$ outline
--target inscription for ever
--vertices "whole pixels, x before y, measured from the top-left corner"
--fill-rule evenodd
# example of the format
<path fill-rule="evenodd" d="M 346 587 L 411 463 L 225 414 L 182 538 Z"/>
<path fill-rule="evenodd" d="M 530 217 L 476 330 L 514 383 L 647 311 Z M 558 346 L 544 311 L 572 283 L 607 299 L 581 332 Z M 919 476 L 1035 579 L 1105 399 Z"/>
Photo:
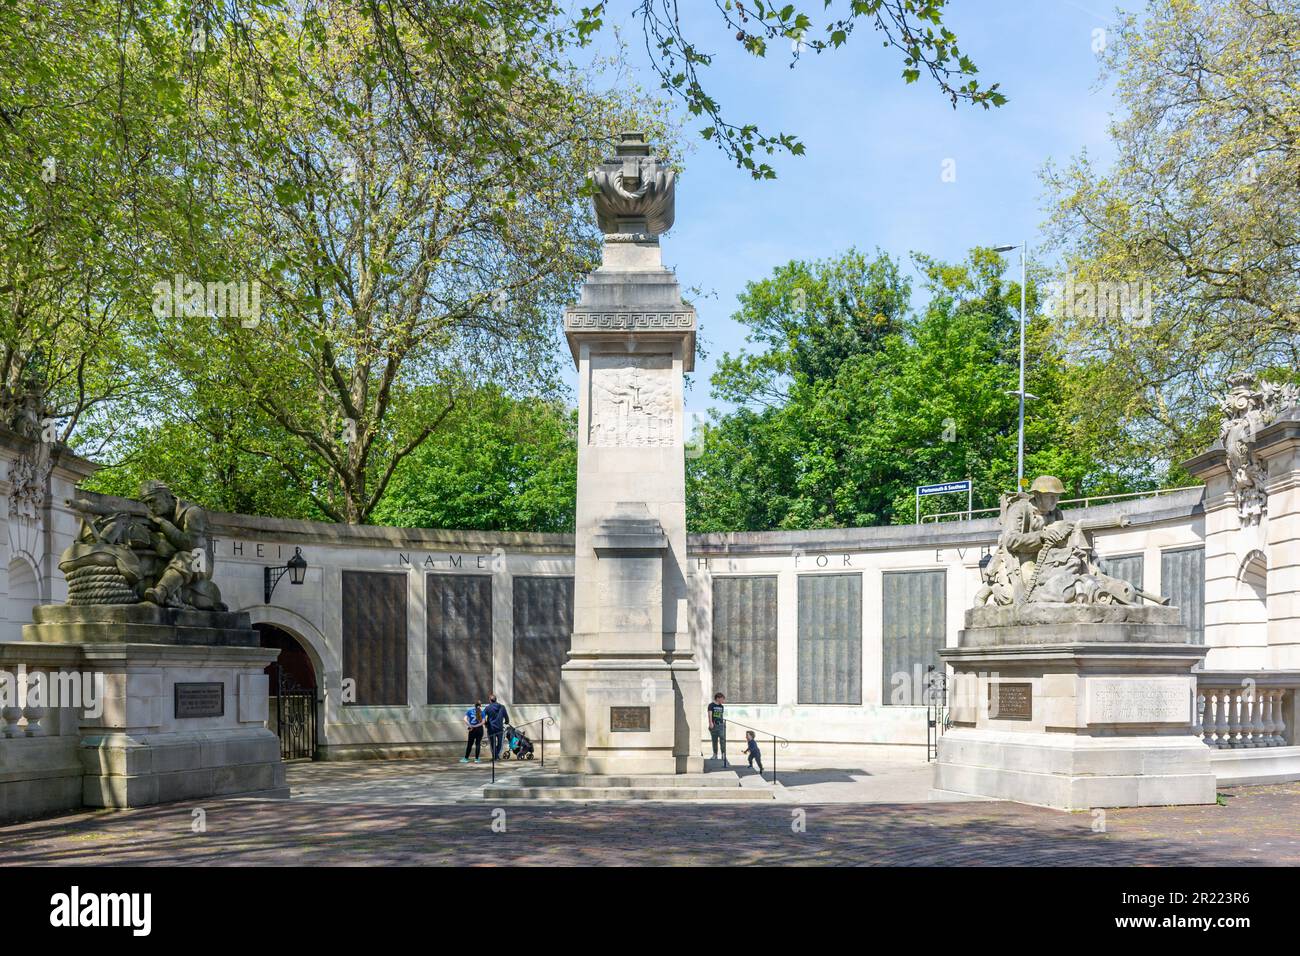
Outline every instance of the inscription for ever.
<path fill-rule="evenodd" d="M 1178 679 L 1090 679 L 1087 683 L 1088 719 L 1089 724 L 1124 723 L 1185 723 L 1191 720 L 1190 692 L 1186 683 Z"/>
<path fill-rule="evenodd" d="M 650 732 L 650 708 L 645 706 L 611 706 L 610 711 L 610 732 Z"/>
<path fill-rule="evenodd" d="M 591 358 L 589 419 L 589 443 L 595 446 L 623 446 L 644 447 L 673 445 L 681 440 L 676 430 L 671 359 L 668 355 L 625 356 L 598 356 Z"/>
<path fill-rule="evenodd" d="M 1000 682 L 988 684 L 989 704 L 989 718 L 997 719 L 1032 720 L 1032 685 L 1028 683 L 1010 683 Z"/>
<path fill-rule="evenodd" d="M 218 717 L 224 715 L 224 682 L 179 682 L 174 685 L 174 717 L 179 718 Z"/>

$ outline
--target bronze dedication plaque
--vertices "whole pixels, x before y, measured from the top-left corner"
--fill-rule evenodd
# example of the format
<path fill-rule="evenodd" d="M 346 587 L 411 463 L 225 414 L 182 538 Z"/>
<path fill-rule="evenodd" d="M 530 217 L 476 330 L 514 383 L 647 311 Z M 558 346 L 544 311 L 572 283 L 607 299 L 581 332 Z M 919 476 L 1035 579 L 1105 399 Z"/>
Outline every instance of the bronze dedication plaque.
<path fill-rule="evenodd" d="M 610 732 L 650 732 L 650 708 L 646 706 L 611 706 L 610 711 Z"/>
<path fill-rule="evenodd" d="M 988 684 L 989 718 L 995 719 L 1032 720 L 1032 685 L 1027 682 L 1014 683 L 1000 682 Z"/>
<path fill-rule="evenodd" d="M 218 717 L 224 715 L 224 682 L 179 682 L 174 685 L 174 717 L 180 718 Z"/>

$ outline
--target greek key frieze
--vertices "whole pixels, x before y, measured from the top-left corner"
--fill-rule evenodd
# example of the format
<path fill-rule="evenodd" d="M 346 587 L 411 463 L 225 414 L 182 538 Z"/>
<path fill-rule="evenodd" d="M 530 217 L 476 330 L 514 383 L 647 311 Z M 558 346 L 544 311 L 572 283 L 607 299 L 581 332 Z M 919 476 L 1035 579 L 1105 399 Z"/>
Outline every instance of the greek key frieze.
<path fill-rule="evenodd" d="M 610 330 L 690 330 L 695 328 L 695 313 L 690 311 L 633 313 L 625 312 L 566 312 L 565 329 L 578 331 L 589 330 L 597 331 Z"/>

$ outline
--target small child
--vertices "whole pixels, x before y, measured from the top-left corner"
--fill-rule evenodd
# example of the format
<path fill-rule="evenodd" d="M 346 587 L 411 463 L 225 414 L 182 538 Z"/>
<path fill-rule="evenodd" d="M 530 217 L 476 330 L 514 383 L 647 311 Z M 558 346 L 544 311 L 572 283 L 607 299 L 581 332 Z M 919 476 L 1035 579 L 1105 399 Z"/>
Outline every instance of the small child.
<path fill-rule="evenodd" d="M 746 746 L 744 752 L 747 756 L 748 764 L 752 770 L 756 763 L 758 771 L 761 777 L 763 771 L 763 767 L 761 759 L 761 753 L 755 739 L 755 735 L 753 731 L 746 731 Z"/>

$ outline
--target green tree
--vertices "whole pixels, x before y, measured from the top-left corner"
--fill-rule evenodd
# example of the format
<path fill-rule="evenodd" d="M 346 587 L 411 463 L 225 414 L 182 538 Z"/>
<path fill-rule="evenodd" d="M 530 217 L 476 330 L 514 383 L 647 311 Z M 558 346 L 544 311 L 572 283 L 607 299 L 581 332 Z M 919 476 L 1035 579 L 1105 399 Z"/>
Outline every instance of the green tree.
<path fill-rule="evenodd" d="M 557 402 L 532 398 L 515 400 L 495 388 L 486 388 L 470 396 L 433 440 L 429 441 L 399 466 L 385 495 L 372 515 L 375 522 L 403 527 L 456 528 L 508 531 L 573 532 L 576 489 L 576 414 Z"/>
<path fill-rule="evenodd" d="M 734 356 L 723 354 L 713 384 L 719 398 L 744 405 L 782 403 L 786 397 L 785 389 L 791 380 L 815 381 L 834 376 L 841 363 L 854 355 L 874 351 L 897 326 L 907 309 L 910 287 L 895 262 L 878 250 L 872 260 L 855 249 L 838 258 L 814 262 L 793 261 L 775 270 L 771 278 L 748 284 L 739 297 L 739 319 L 750 329 L 745 340 L 761 350 Z"/>
<path fill-rule="evenodd" d="M 120 457 L 108 460 L 104 466 L 83 483 L 89 490 L 136 499 L 142 482 L 148 479 L 164 479 L 178 496 L 217 511 L 312 520 L 329 520 L 288 478 L 279 463 L 243 449 L 254 443 L 242 432 L 253 426 L 246 417 L 228 408 L 196 402 L 181 415 L 175 407 L 168 418 L 157 423 L 131 419 L 114 437 L 112 448 Z M 312 462 L 299 462 L 301 472 L 310 473 Z"/>
<path fill-rule="evenodd" d="M 737 387 L 738 376 L 719 373 L 723 385 L 714 393 L 744 403 L 703 430 L 700 455 L 688 462 L 688 515 L 693 531 L 790 529 L 905 523 L 913 521 L 915 485 L 970 477 L 976 484 L 976 506 L 996 506 L 999 494 L 1015 487 L 1017 418 L 1018 320 L 1019 286 L 1001 281 L 1002 261 L 992 251 L 976 249 L 964 263 L 948 264 L 916 256 L 929 301 L 920 315 L 905 314 L 906 284 L 889 284 L 890 330 L 881 336 L 860 338 L 829 373 L 793 368 L 778 401 L 757 376 L 751 394 Z M 1026 471 L 1059 475 L 1071 491 L 1095 493 L 1130 489 L 1143 475 L 1114 473 L 1099 467 L 1091 455 L 1069 443 L 1062 398 L 1066 368 L 1037 309 L 1037 290 L 1030 286 L 1031 319 L 1027 337 L 1027 389 L 1038 398 L 1031 403 L 1026 426 Z M 766 313 L 752 304 L 792 296 L 802 270 L 785 266 L 771 279 L 750 285 L 738 321 L 766 326 Z M 801 324 L 811 330 L 838 325 L 820 307 L 803 312 Z M 778 356 L 789 351 L 780 346 L 733 362 L 782 365 Z M 880 256 L 868 268 L 869 275 L 897 275 L 897 265 Z M 932 501 L 925 510 L 957 510 L 958 504 Z M 851 252 L 843 262 L 861 264 L 862 258 Z"/>
<path fill-rule="evenodd" d="M 157 236 L 175 225 L 180 183 L 175 171 L 185 137 L 174 135 L 187 110 L 177 79 L 185 67 L 186 49 L 169 24 L 179 9 L 167 0 L 96 0 L 52 4 L 35 0 L 15 0 L 0 5 L 0 179 L 0 404 L 8 412 L 29 383 L 43 390 L 65 441 L 85 423 L 111 423 L 139 410 L 150 389 L 145 362 L 130 328 L 140 300 L 140 261 Z"/>
<path fill-rule="evenodd" d="M 254 284 L 261 290 L 258 315 L 162 303 L 149 336 L 176 404 L 200 395 L 204 404 L 241 411 L 245 423 L 220 441 L 242 441 L 239 451 L 274 460 L 318 512 L 338 521 L 367 522 L 400 464 L 443 426 L 465 395 L 489 382 L 513 390 L 549 387 L 557 353 L 555 316 L 595 257 L 598 236 L 585 205 L 573 200 L 615 129 L 654 120 L 640 98 L 596 94 L 546 46 L 512 32 L 501 42 L 501 21 L 483 19 L 484 7 L 439 4 L 436 37 L 409 16 L 378 22 L 343 0 L 257 10 L 254 22 L 209 22 L 206 72 L 193 91 L 201 130 L 192 159 L 195 179 L 191 232 L 179 234 L 158 264 L 180 262 L 189 277 Z M 394 43 L 404 50 L 399 66 L 385 58 Z"/>
<path fill-rule="evenodd" d="M 1063 294 L 1057 313 L 1062 338 L 1076 365 L 1066 386 L 1077 439 L 1111 462 L 1154 461 L 1167 468 L 1200 451 L 1217 436 L 1216 398 L 1232 370 L 1276 367 L 1291 375 L 1300 362 L 1300 96 L 1300 12 L 1295 3 L 1260 0 L 1150 0 L 1144 12 L 1123 17 L 1107 49 L 1105 65 L 1121 109 L 1109 128 L 1117 158 L 1104 170 L 1083 155 L 1061 168 L 1050 164 L 1043 173 L 1051 194 L 1051 236 L 1062 257 Z"/>
<path fill-rule="evenodd" d="M 703 122 L 699 134 L 755 178 L 774 178 L 775 170 L 761 157 L 779 152 L 801 155 L 805 147 L 792 133 L 766 132 L 751 123 L 739 122 L 710 94 L 704 75 L 714 59 L 702 35 L 708 28 L 685 27 L 702 4 L 692 4 L 684 18 L 681 0 L 632 0 L 621 6 L 605 0 L 572 9 L 550 0 L 406 0 L 399 4 L 362 0 L 356 5 L 373 24 L 374 50 L 409 100 L 414 100 L 426 71 L 411 62 L 412 50 L 439 49 L 447 63 L 456 61 L 446 50 L 447 39 L 458 34 L 449 24 L 475 23 L 494 32 L 497 48 L 523 42 L 532 48 L 569 56 L 591 42 L 618 5 L 640 22 L 648 62 L 666 94 Z M 793 69 L 804 55 L 828 53 L 846 45 L 857 30 L 868 30 L 901 59 L 901 79 L 910 84 L 927 75 L 955 108 L 960 102 L 989 109 L 1007 102 L 998 84 L 982 85 L 975 63 L 959 48 L 957 36 L 944 23 L 948 0 L 863 0 L 775 3 L 764 0 L 715 0 L 710 37 L 732 37 L 748 55 L 765 59 L 770 49 L 789 52 L 788 65 Z M 491 94 L 482 103 L 490 112 L 499 108 Z"/>
<path fill-rule="evenodd" d="M 997 83 L 982 86 L 975 63 L 959 49 L 956 36 L 945 24 L 946 0 L 852 0 L 841 6 L 834 1 L 778 3 L 765 0 L 713 0 L 723 29 L 752 57 L 766 58 L 771 43 L 779 53 L 788 50 L 788 66 L 793 69 L 804 55 L 831 52 L 848 43 L 855 30 L 866 28 L 902 58 L 902 79 L 911 84 L 926 73 L 954 107 L 963 102 L 987 109 L 1007 102 Z M 782 151 L 801 156 L 805 147 L 790 133 L 766 133 L 753 124 L 733 122 L 707 88 L 701 75 L 714 61 L 698 36 L 683 30 L 680 0 L 633 0 L 633 12 L 641 20 L 652 67 L 665 90 L 684 105 L 689 113 L 708 123 L 699 132 L 755 178 L 775 178 L 775 170 L 760 157 Z M 599 29 L 610 3 L 600 2 L 584 10 L 577 26 L 580 37 Z"/>
<path fill-rule="evenodd" d="M 512 398 L 493 386 L 467 395 L 434 436 L 400 464 L 371 519 L 392 526 L 517 531 L 572 531 L 576 488 L 575 413 L 556 402 L 535 398 Z M 164 476 L 178 495 L 216 510 L 315 520 L 328 520 L 270 458 L 241 450 L 270 436 L 248 436 L 241 432 L 250 425 L 227 408 L 192 401 L 184 416 L 175 416 L 158 426 L 136 426 L 120 440 L 126 455 L 94 474 L 85 484 L 92 490 L 134 498 L 142 480 Z M 304 457 L 298 469 L 318 480 L 312 460 Z"/>

